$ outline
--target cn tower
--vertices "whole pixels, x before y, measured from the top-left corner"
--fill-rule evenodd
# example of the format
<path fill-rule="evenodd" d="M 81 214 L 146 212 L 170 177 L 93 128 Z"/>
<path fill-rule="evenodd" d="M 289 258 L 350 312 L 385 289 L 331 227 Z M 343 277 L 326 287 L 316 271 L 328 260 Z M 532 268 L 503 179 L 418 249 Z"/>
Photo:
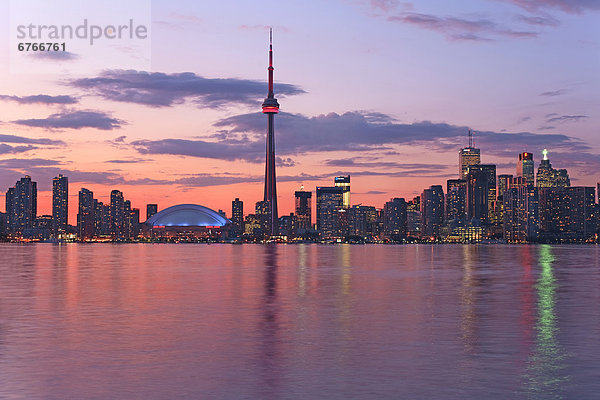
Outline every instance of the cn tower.
<path fill-rule="evenodd" d="M 274 116 L 279 112 L 279 104 L 277 100 L 274 96 L 273 87 L 273 71 L 272 28 L 270 32 L 269 57 L 268 78 L 268 95 L 262 105 L 262 112 L 267 115 L 267 119 L 268 125 L 267 129 L 266 152 L 265 187 L 264 188 L 264 201 L 268 202 L 269 221 L 267 230 L 269 235 L 277 235 L 279 230 L 278 221 L 277 193 L 276 186 L 275 159 L 274 124 Z"/>

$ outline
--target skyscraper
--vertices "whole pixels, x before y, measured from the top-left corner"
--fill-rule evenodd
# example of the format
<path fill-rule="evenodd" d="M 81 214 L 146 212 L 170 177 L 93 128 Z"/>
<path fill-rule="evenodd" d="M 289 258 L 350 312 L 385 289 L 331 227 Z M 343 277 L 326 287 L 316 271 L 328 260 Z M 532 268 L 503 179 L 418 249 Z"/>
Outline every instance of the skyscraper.
<path fill-rule="evenodd" d="M 244 220 L 243 201 L 239 200 L 239 198 L 235 198 L 232 202 L 232 216 L 231 220 L 233 225 L 232 234 L 235 236 L 241 236 L 244 232 Z"/>
<path fill-rule="evenodd" d="M 349 175 L 347 176 L 339 176 L 334 178 L 334 186 L 337 187 L 342 187 L 343 189 L 343 208 L 348 209 L 350 206 L 350 177 Z"/>
<path fill-rule="evenodd" d="M 343 201 L 344 187 L 316 187 L 316 217 L 317 229 L 326 237 L 338 236 L 341 235 L 342 227 L 342 222 L 340 219 L 340 211 L 343 210 Z"/>
<path fill-rule="evenodd" d="M 512 188 L 513 180 L 513 175 L 507 174 L 497 175 L 497 193 L 496 212 L 496 216 L 499 223 L 503 225 L 504 221 L 503 213 L 504 207 L 503 202 L 504 194 L 508 189 Z"/>
<path fill-rule="evenodd" d="M 391 200 L 385 203 L 383 211 L 383 226 L 384 234 L 388 237 L 390 237 L 394 240 L 402 239 L 406 237 L 407 233 L 407 204 L 404 198 L 392 198 Z"/>
<path fill-rule="evenodd" d="M 269 58 L 268 77 L 268 95 L 262 105 L 262 112 L 267 115 L 267 121 L 268 125 L 267 132 L 266 159 L 265 176 L 264 197 L 264 201 L 268 202 L 268 213 L 269 217 L 266 234 L 275 235 L 278 233 L 278 215 L 275 164 L 275 142 L 274 117 L 278 112 L 279 108 L 279 104 L 277 100 L 274 96 L 273 85 L 273 71 L 272 30 L 270 30 Z"/>
<path fill-rule="evenodd" d="M 312 225 L 312 219 L 311 204 L 312 192 L 308 191 L 301 190 L 295 192 L 295 211 L 297 222 L 297 230 L 306 230 L 311 229 Z"/>
<path fill-rule="evenodd" d="M 260 201 L 255 204 L 255 216 L 259 219 L 260 223 L 260 231 L 255 230 L 254 234 L 270 235 L 269 231 L 271 226 L 271 209 L 269 201 Z"/>
<path fill-rule="evenodd" d="M 6 195 L 7 218 L 9 222 L 9 228 L 11 233 L 20 234 L 26 229 L 33 229 L 37 214 L 37 183 L 32 181 L 30 176 L 25 176 L 15 183 L 15 187 L 9 189 Z"/>
<path fill-rule="evenodd" d="M 447 180 L 446 203 L 446 220 L 451 221 L 455 220 L 460 221 L 465 219 L 466 207 L 466 179 L 451 179 Z"/>
<path fill-rule="evenodd" d="M 158 205 L 156 204 L 147 204 L 146 209 L 146 220 L 150 219 L 150 218 L 158 212 Z"/>
<path fill-rule="evenodd" d="M 5 196 L 5 208 L 6 212 L 5 221 L 5 229 L 7 234 L 15 232 L 16 213 L 15 204 L 15 187 L 8 189 Z"/>
<path fill-rule="evenodd" d="M 371 206 L 356 205 L 344 210 L 347 214 L 347 234 L 357 236 L 374 236 L 378 234 L 378 213 L 375 207 Z"/>
<path fill-rule="evenodd" d="M 514 242 L 518 243 L 527 242 L 533 242 L 538 240 L 539 232 L 539 201 L 538 188 L 531 185 L 520 185 L 511 188 L 504 192 L 503 197 L 503 237 L 509 242 Z M 519 180 L 520 176 L 514 179 Z"/>
<path fill-rule="evenodd" d="M 416 196 L 411 200 L 407 204 L 407 236 L 414 237 L 416 238 L 420 236 L 421 230 L 421 207 L 420 196 Z"/>
<path fill-rule="evenodd" d="M 529 185 L 535 186 L 534 171 L 534 166 L 533 153 L 528 152 L 524 152 L 519 154 L 519 160 L 517 164 L 517 177 L 521 177 L 525 180 L 524 184 Z"/>
<path fill-rule="evenodd" d="M 494 211 L 496 199 L 496 165 L 474 165 L 469 167 L 469 171 L 467 175 L 467 191 L 466 212 L 468 220 L 476 219 L 483 223 L 492 224 L 495 220 L 495 211 Z"/>
<path fill-rule="evenodd" d="M 57 238 L 60 234 L 64 234 L 67 230 L 68 222 L 68 178 L 61 174 L 54 178 L 53 178 L 52 201 L 52 234 Z"/>
<path fill-rule="evenodd" d="M 124 200 L 123 193 L 118 190 L 111 191 L 110 204 L 110 233 L 113 237 L 114 240 L 120 240 L 124 239 L 125 235 L 125 219 Z"/>
<path fill-rule="evenodd" d="M 551 164 L 548 158 L 548 152 L 545 148 L 542 153 L 543 157 L 537 171 L 536 182 L 536 187 L 570 187 L 570 179 L 566 169 L 554 169 Z"/>
<path fill-rule="evenodd" d="M 469 137 L 469 146 L 460 150 L 459 155 L 459 179 L 465 179 L 468 172 L 468 168 L 473 165 L 481 164 L 480 149 L 473 147 L 473 140 L 472 131 L 469 129 L 468 133 Z"/>
<path fill-rule="evenodd" d="M 79 239 L 83 241 L 91 240 L 95 234 L 95 203 L 93 196 L 93 192 L 85 188 L 82 188 L 79 193 L 79 202 L 77 220 Z"/>
<path fill-rule="evenodd" d="M 442 185 L 432 185 L 429 189 L 425 189 L 422 193 L 420 198 L 421 210 L 421 218 L 422 236 L 427 237 L 435 237 L 439 235 L 440 228 L 442 227 L 444 214 L 444 195 Z"/>
<path fill-rule="evenodd" d="M 595 187 L 540 187 L 539 192 L 540 236 L 542 240 L 549 242 L 559 242 L 582 241 L 588 240 L 594 237 L 597 227 L 595 196 Z"/>

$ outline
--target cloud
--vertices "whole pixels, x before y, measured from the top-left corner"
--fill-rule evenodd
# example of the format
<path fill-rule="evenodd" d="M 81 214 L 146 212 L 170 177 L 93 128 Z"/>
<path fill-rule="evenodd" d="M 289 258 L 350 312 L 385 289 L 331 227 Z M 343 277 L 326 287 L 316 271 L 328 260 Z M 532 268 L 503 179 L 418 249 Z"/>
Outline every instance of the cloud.
<path fill-rule="evenodd" d="M 560 116 L 555 116 L 550 118 L 545 121 L 548 123 L 553 123 L 560 122 L 558 123 L 569 122 L 577 122 L 581 120 L 589 118 L 588 116 L 582 115 L 564 115 Z M 553 114 L 551 115 L 555 115 L 557 114 Z"/>
<path fill-rule="evenodd" d="M 388 17 L 388 21 L 399 22 L 410 25 L 444 34 L 449 40 L 466 41 L 487 41 L 492 40 L 488 36 L 500 36 L 520 38 L 531 38 L 539 36 L 537 32 L 525 31 L 519 31 L 500 26 L 491 20 L 483 18 L 477 19 L 471 19 L 456 17 L 440 17 L 435 15 L 413 12 L 404 12 L 402 13 Z"/>
<path fill-rule="evenodd" d="M 12 121 L 17 124 L 33 127 L 39 127 L 47 129 L 61 129 L 66 128 L 70 129 L 93 128 L 104 130 L 111 130 L 120 128 L 125 122 L 121 120 L 113 118 L 103 112 L 95 111 L 67 111 L 59 113 L 53 114 L 46 118 L 40 119 L 29 119 Z"/>
<path fill-rule="evenodd" d="M 565 89 L 560 89 L 558 90 L 548 91 L 541 93 L 540 92 L 540 96 L 549 97 L 551 97 L 563 95 L 567 93 L 567 90 Z"/>
<path fill-rule="evenodd" d="M 55 166 L 63 163 L 57 160 L 36 158 L 27 159 L 23 159 L 13 158 L 11 159 L 4 159 L 0 160 L 0 167 L 13 170 L 20 170 L 29 168 L 33 168 L 49 166 Z"/>
<path fill-rule="evenodd" d="M 388 122 L 372 122 L 382 120 L 381 115 L 374 119 L 370 118 L 368 113 L 356 112 L 349 112 L 344 114 L 333 113 L 311 117 L 296 114 L 282 113 L 278 114 L 276 141 L 278 155 L 282 157 L 336 151 L 394 151 L 396 146 L 418 145 L 427 147 L 430 152 L 456 150 L 465 143 L 467 127 L 425 121 L 406 124 L 394 122 L 391 116 L 387 118 Z M 239 160 L 260 163 L 264 161 L 264 135 L 265 125 L 264 116 L 259 113 L 232 116 L 218 121 L 214 125 L 221 133 L 209 138 L 184 139 L 139 140 L 131 143 L 141 154 L 167 154 L 199 157 L 232 161 Z M 485 146 L 488 154 L 503 156 L 512 156 L 528 148 L 532 149 L 550 147 L 584 151 L 590 150 L 589 146 L 581 141 L 562 134 L 520 132 L 514 133 L 482 131 L 475 134 L 478 145 Z M 340 163 L 353 163 L 365 166 L 365 161 L 360 162 L 354 159 L 350 161 L 336 161 Z"/>
<path fill-rule="evenodd" d="M 530 12 L 538 12 L 545 9 L 559 9 L 567 13 L 580 14 L 588 10 L 592 11 L 596 10 L 600 10 L 600 3 L 596 0 L 500 0 L 502 1 L 511 3 L 520 7 Z"/>
<path fill-rule="evenodd" d="M 119 159 L 103 161 L 106 163 L 123 164 L 132 164 L 146 162 L 151 160 L 146 159 L 136 158 L 137 159 L 119 160 Z"/>
<path fill-rule="evenodd" d="M 531 25 L 545 27 L 547 26 L 552 27 L 556 27 L 560 25 L 560 21 L 553 17 L 549 15 L 539 16 L 541 15 L 533 16 L 527 16 L 519 14 L 517 16 L 517 20 L 524 23 Z"/>
<path fill-rule="evenodd" d="M 443 164 L 407 163 L 392 162 L 386 161 L 359 161 L 365 157 L 353 157 L 351 158 L 327 160 L 323 163 L 328 166 L 359 168 L 380 168 L 391 169 L 414 170 L 420 170 L 443 171 L 447 169 L 447 165 Z"/>
<path fill-rule="evenodd" d="M 8 95 L 0 95 L 0 100 L 13 101 L 17 102 L 20 104 L 75 104 L 79 100 L 71 96 L 65 95 L 52 96 L 48 95 L 41 95 L 20 96 Z"/>
<path fill-rule="evenodd" d="M 264 155 L 264 145 L 257 141 L 253 141 L 246 143 L 229 143 L 228 141 L 218 142 L 211 142 L 203 140 L 169 139 L 164 139 L 160 140 L 139 140 L 131 143 L 142 154 L 165 154 L 180 155 L 233 161 L 238 160 L 244 160 L 252 162 L 259 162 Z"/>
<path fill-rule="evenodd" d="M 10 143 L 29 144 L 52 145 L 65 145 L 65 141 L 49 139 L 45 138 L 35 139 L 29 138 L 13 135 L 8 135 L 0 134 L 0 143 Z"/>
<path fill-rule="evenodd" d="M 21 153 L 32 150 L 37 149 L 37 147 L 35 146 L 30 145 L 24 146 L 12 146 L 5 144 L 0 144 L 0 154 L 8 154 Z"/>
<path fill-rule="evenodd" d="M 121 176 L 112 172 L 93 172 L 64 168 L 60 161 L 45 159 L 8 159 L 6 160 L 0 160 L 0 185 L 3 187 L 13 186 L 16 181 L 23 175 L 30 175 L 34 181 L 38 183 L 38 190 L 51 190 L 52 179 L 60 173 L 68 177 L 70 183 L 93 183 L 107 185 L 121 185 L 126 183 L 125 179 Z"/>
<path fill-rule="evenodd" d="M 32 52 L 31 57 L 39 59 L 49 60 L 62 61 L 70 61 L 80 58 L 77 54 L 71 52 L 65 51 L 45 51 L 43 52 Z"/>
<path fill-rule="evenodd" d="M 212 79 L 202 77 L 190 72 L 169 74 L 157 72 L 153 73 L 129 70 L 112 70 L 103 72 L 99 77 L 78 79 L 70 82 L 72 86 L 83 89 L 108 100 L 141 104 L 154 107 L 167 107 L 183 103 L 188 100 L 203 108 L 217 108 L 234 104 L 255 105 L 265 96 L 266 86 L 264 82 L 253 80 L 230 78 L 222 78 Z M 294 85 L 282 83 L 278 83 L 275 88 L 278 95 L 294 95 L 304 93 L 302 89 Z"/>

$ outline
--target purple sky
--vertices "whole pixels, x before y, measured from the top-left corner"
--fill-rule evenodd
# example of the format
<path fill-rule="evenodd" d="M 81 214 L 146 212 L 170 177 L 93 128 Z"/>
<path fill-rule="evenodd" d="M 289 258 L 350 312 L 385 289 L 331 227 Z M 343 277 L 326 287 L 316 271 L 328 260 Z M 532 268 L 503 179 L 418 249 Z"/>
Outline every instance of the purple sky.
<path fill-rule="evenodd" d="M 483 162 L 499 164 L 498 173 L 513 173 L 518 152 L 528 150 L 540 161 L 542 148 L 547 148 L 554 167 L 568 168 L 574 185 L 592 185 L 599 180 L 600 154 L 599 124 L 600 84 L 600 2 L 589 0 L 496 0 L 399 2 L 391 0 L 274 2 L 268 11 L 262 3 L 247 1 L 152 1 L 152 50 L 150 71 L 131 70 L 125 62 L 119 69 L 98 69 L 82 75 L 9 73 L 9 5 L 0 4 L 3 56 L 0 60 L 0 189 L 3 193 L 22 173 L 30 173 L 46 191 L 51 177 L 60 172 L 70 175 L 73 195 L 83 186 L 94 190 L 102 200 L 117 186 L 138 208 L 151 201 L 166 206 L 185 201 L 228 210 L 232 197 L 241 197 L 251 207 L 262 195 L 265 120 L 260 113 L 260 102 L 266 96 L 267 26 L 274 26 L 275 89 L 282 111 L 276 121 L 281 214 L 292 211 L 292 194 L 302 183 L 309 189 L 331 183 L 334 175 L 348 172 L 353 178 L 353 203 L 380 205 L 392 196 L 412 197 L 431 184 L 443 184 L 457 174 L 457 152 L 466 142 L 467 127 L 476 130 L 476 145 L 481 148 Z M 78 59 L 75 53 L 58 57 L 32 58 L 32 62 L 65 65 Z M 41 193 L 41 210 L 49 209 L 48 194 Z"/>

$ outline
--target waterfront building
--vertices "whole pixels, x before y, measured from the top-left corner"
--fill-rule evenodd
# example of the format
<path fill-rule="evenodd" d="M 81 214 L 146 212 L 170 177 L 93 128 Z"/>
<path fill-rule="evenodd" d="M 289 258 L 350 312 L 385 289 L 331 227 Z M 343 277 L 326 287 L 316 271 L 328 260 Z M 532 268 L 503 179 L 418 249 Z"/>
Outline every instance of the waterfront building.
<path fill-rule="evenodd" d="M 483 224 L 488 224 L 493 225 L 496 221 L 496 215 L 495 211 L 496 203 L 496 165 L 474 165 L 469 167 L 469 171 L 466 180 L 467 181 L 466 212 L 467 220 L 477 219 Z"/>
<path fill-rule="evenodd" d="M 143 224 L 143 236 L 154 240 L 180 242 L 193 242 L 209 240 L 215 240 L 227 236 L 230 225 L 230 221 L 223 217 L 212 209 L 199 205 L 191 204 L 182 204 L 167 208 L 157 213 Z"/>
<path fill-rule="evenodd" d="M 407 204 L 404 198 L 392 198 L 391 200 L 385 203 L 383 211 L 383 232 L 386 237 L 398 240 L 406 238 L 407 234 Z"/>
<path fill-rule="evenodd" d="M 466 187 L 467 181 L 464 179 L 449 179 L 447 183 L 445 217 L 446 221 L 461 220 L 465 220 L 466 208 Z"/>
<path fill-rule="evenodd" d="M 53 220 L 52 229 L 52 234 L 55 238 L 61 235 L 66 234 L 68 226 L 68 177 L 59 174 L 58 176 L 53 178 L 52 187 L 52 216 Z"/>
<path fill-rule="evenodd" d="M 407 203 L 407 236 L 409 237 L 416 238 L 420 237 L 421 231 L 421 219 L 420 200 L 420 196 L 416 196 L 411 200 Z"/>
<path fill-rule="evenodd" d="M 473 132 L 469 129 L 468 133 L 469 139 L 469 143 L 468 147 L 462 148 L 459 153 L 459 172 L 458 179 L 466 179 L 467 174 L 470 166 L 480 164 L 481 160 L 480 149 L 474 147 L 473 142 Z"/>
<path fill-rule="evenodd" d="M 372 206 L 354 205 L 346 210 L 347 220 L 347 230 L 346 234 L 350 236 L 376 236 L 378 233 L 378 213 L 376 208 Z"/>
<path fill-rule="evenodd" d="M 126 226 L 125 228 L 126 221 L 125 218 L 125 202 L 122 191 L 117 190 L 112 190 L 110 198 L 110 233 L 114 240 L 123 240 L 125 237 Z"/>
<path fill-rule="evenodd" d="M 420 196 L 421 216 L 421 236 L 425 238 L 435 237 L 439 236 L 440 230 L 443 224 L 444 214 L 444 195 L 442 185 L 433 185 L 429 188 L 424 190 Z"/>
<path fill-rule="evenodd" d="M 517 172 L 516 176 L 523 178 L 524 182 L 523 181 L 519 182 L 518 186 L 523 185 L 535 185 L 534 172 L 534 166 L 533 153 L 529 152 L 524 152 L 519 154 L 519 159 L 517 163 Z"/>
<path fill-rule="evenodd" d="M 239 198 L 235 198 L 232 202 L 232 217 L 231 219 L 232 223 L 231 234 L 234 236 L 241 236 L 244 232 L 244 219 L 243 202 Z"/>
<path fill-rule="evenodd" d="M 531 185 L 526 185 L 514 186 L 505 192 L 503 196 L 503 235 L 505 240 L 513 243 L 536 242 L 539 237 L 539 201 L 538 188 Z"/>
<path fill-rule="evenodd" d="M 146 220 L 150 219 L 153 216 L 157 213 L 158 213 L 158 205 L 156 204 L 147 204 L 146 207 Z"/>
<path fill-rule="evenodd" d="M 301 190 L 295 192 L 295 211 L 297 222 L 297 227 L 298 231 L 304 231 L 312 229 L 312 209 L 311 204 L 312 192 L 308 191 Z"/>
<path fill-rule="evenodd" d="M 537 171 L 536 182 L 536 186 L 541 188 L 554 187 L 570 187 L 570 179 L 566 169 L 554 169 L 551 164 L 548 158 L 548 152 L 545 148 L 543 151 L 543 157 Z"/>
<path fill-rule="evenodd" d="M 25 176 L 16 182 L 15 186 L 7 191 L 5 200 L 9 232 L 18 236 L 26 229 L 33 229 L 37 214 L 37 183 L 33 181 L 30 176 Z"/>
<path fill-rule="evenodd" d="M 539 191 L 540 229 L 540 239 L 547 242 L 579 242 L 593 239 L 598 226 L 596 216 L 595 187 L 541 187 Z"/>
<path fill-rule="evenodd" d="M 344 195 L 345 191 L 344 187 L 338 186 L 333 187 L 316 187 L 316 217 L 317 229 L 324 237 L 331 237 L 340 236 L 342 232 L 344 216 L 340 215 L 340 210 L 344 209 L 343 204 Z"/>
<path fill-rule="evenodd" d="M 96 202 L 93 196 L 93 192 L 83 187 L 79 192 L 79 202 L 77 220 L 78 236 L 81 241 L 88 241 L 94 238 L 96 232 L 95 228 L 96 208 Z"/>
<path fill-rule="evenodd" d="M 350 206 L 350 177 L 349 175 L 347 176 L 339 176 L 334 178 L 334 186 L 343 188 L 343 208 L 347 210 Z"/>

